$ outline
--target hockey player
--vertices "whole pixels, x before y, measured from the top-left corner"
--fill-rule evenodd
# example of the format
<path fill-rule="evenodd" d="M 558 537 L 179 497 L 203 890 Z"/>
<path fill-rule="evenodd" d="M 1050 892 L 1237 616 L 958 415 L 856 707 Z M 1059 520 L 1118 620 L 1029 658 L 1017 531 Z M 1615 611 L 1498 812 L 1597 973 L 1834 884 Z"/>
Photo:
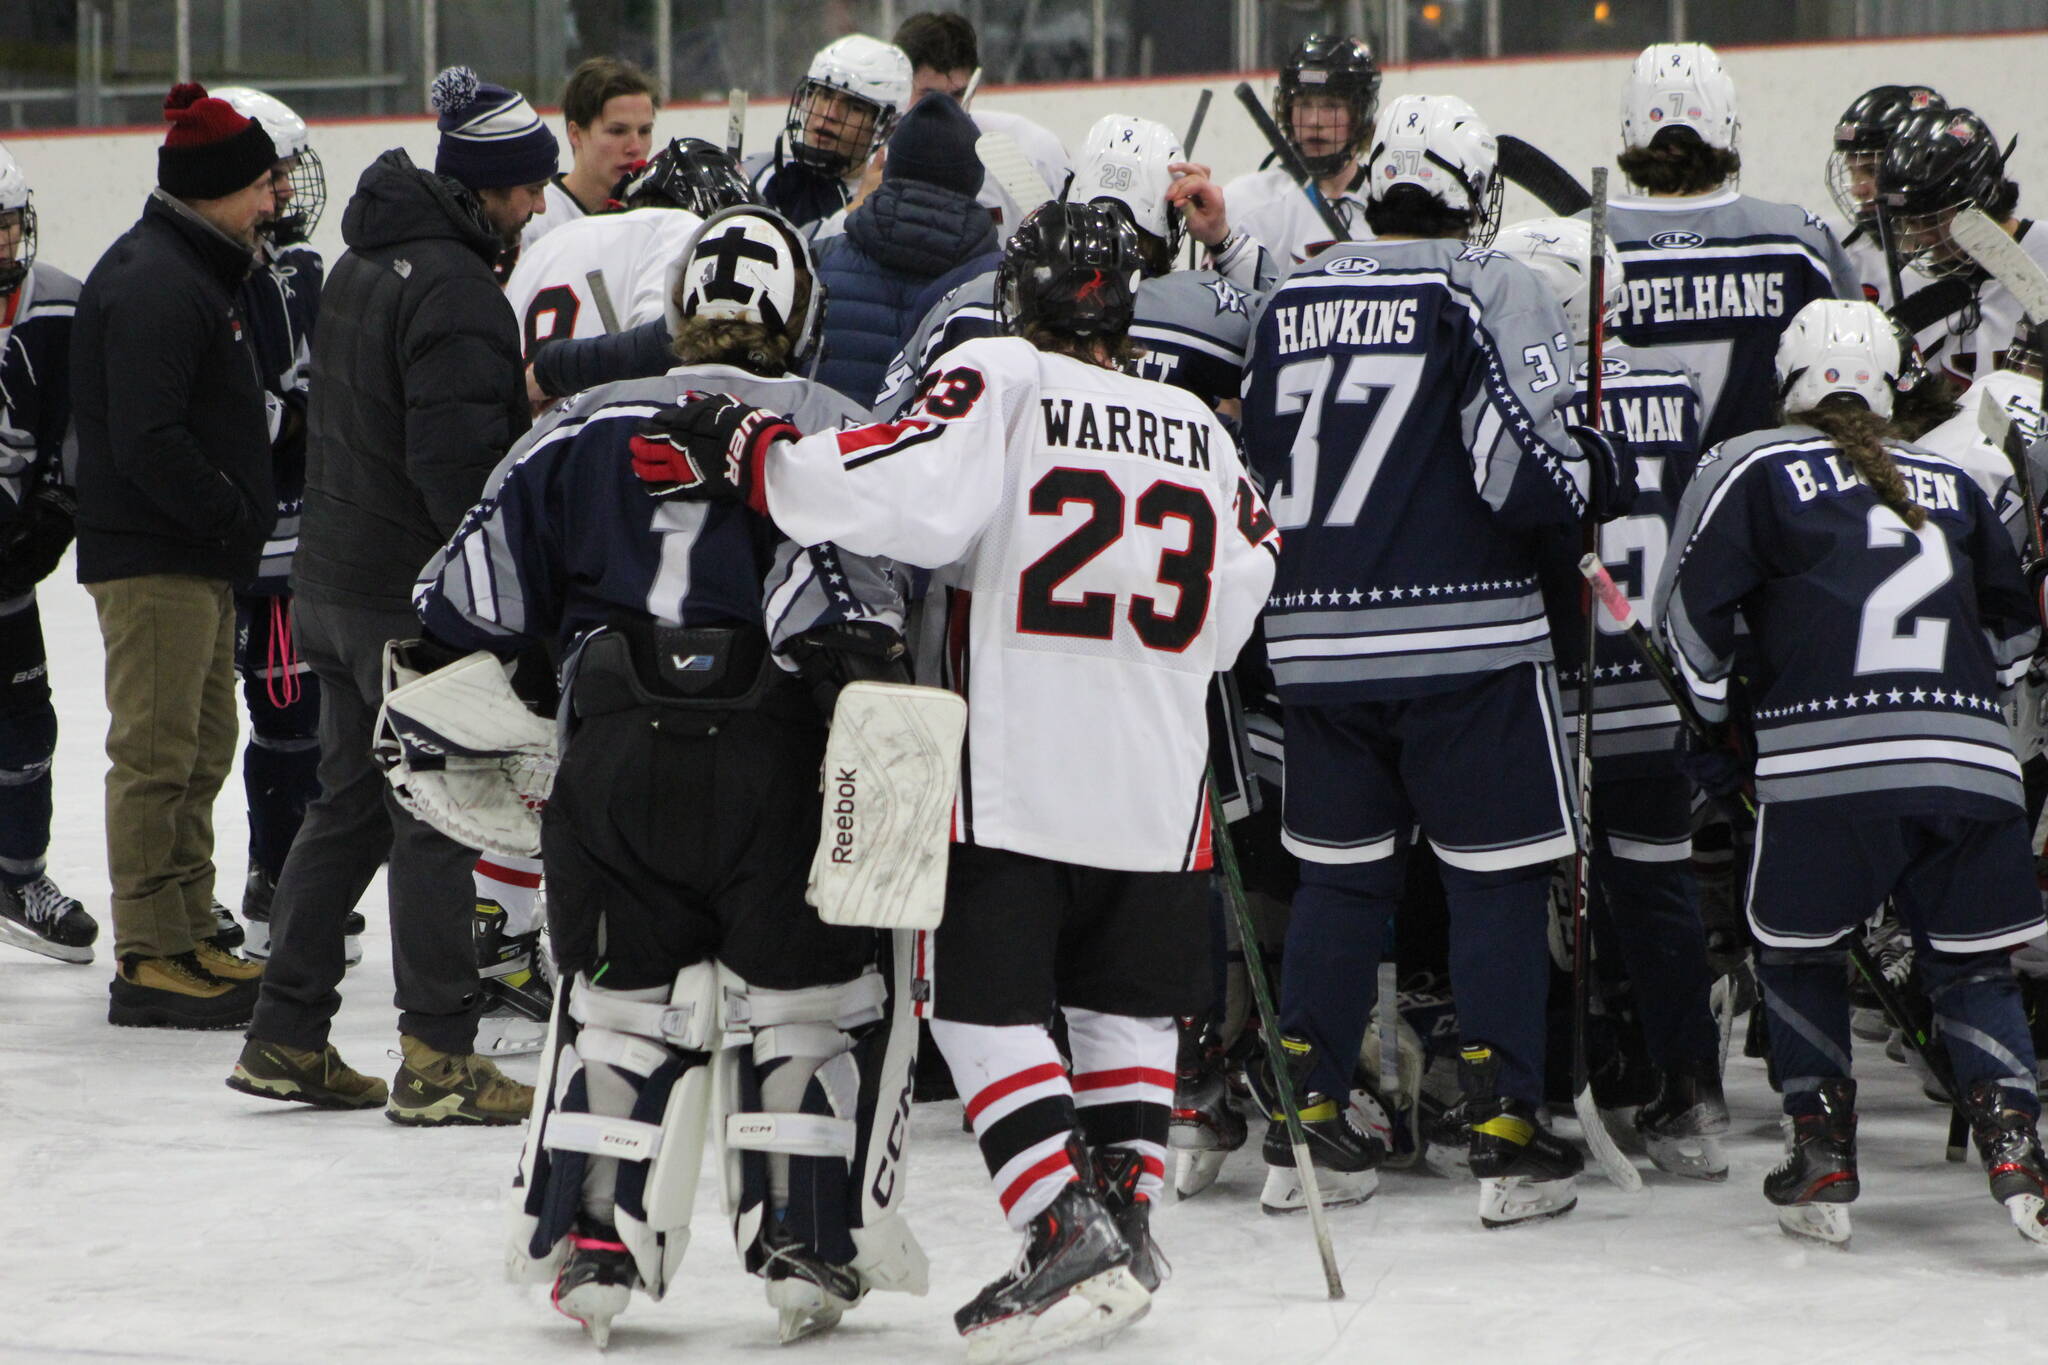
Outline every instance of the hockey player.
<path fill-rule="evenodd" d="M 2042 909 L 2033 885 L 2018 763 L 1999 703 L 2037 643 L 2040 621 L 2007 534 L 1979 489 L 1948 460 L 1890 439 L 1886 418 L 1901 357 L 1889 321 L 1870 303 L 1817 301 L 1803 308 L 1782 340 L 1775 360 L 1787 423 L 1711 451 L 1682 502 L 1658 597 L 1658 627 L 1701 714 L 1715 723 L 1745 713 L 1759 816 L 1746 902 L 1786 1118 L 1787 1158 L 1763 1184 L 1787 1232 L 1839 1243 L 1850 1236 L 1846 1205 L 1859 1195 L 1843 940 L 1889 895 L 1920 946 L 1918 961 L 1992 1188 L 2024 1236 L 2048 1246 L 2048 1170 L 2038 1140 L 2035 1056 L 2005 950 L 2042 932 Z M 1710 790 L 1730 791 L 1749 775 L 1731 753 L 1693 752 L 1687 764 Z M 1733 677 L 1738 613 L 1746 625 L 1745 676 Z"/>
<path fill-rule="evenodd" d="M 909 107 L 912 85 L 911 63 L 896 46 L 856 33 L 839 39 L 819 51 L 791 97 L 784 133 L 778 137 L 771 152 L 748 156 L 744 167 L 760 201 L 801 227 L 826 219 L 849 203 L 873 155 L 886 143 L 895 122 Z"/>
<path fill-rule="evenodd" d="M 1345 226 L 1347 240 L 1370 240 L 1361 161 L 1376 120 L 1381 74 L 1371 48 L 1361 39 L 1314 33 L 1303 40 L 1280 71 L 1274 122 L 1315 180 L 1318 191 Z M 1224 187 L 1225 199 L 1236 207 L 1238 227 L 1285 263 L 1301 262 L 1332 243 L 1329 228 L 1301 187 L 1284 168 L 1276 167 L 1236 177 Z"/>
<path fill-rule="evenodd" d="M 1877 176 L 1886 149 L 1899 128 L 1916 112 L 1947 109 L 1944 98 L 1927 86 L 1885 85 L 1872 88 L 1854 99 L 1836 123 L 1827 169 L 1830 193 L 1845 222 L 1840 241 L 1860 279 L 1866 299 L 1892 309 L 1890 271 L 1884 258 L 1875 216 Z M 1909 294 L 1925 286 L 1928 281 L 1915 275 L 1909 279 L 1901 262 L 1901 283 Z"/>
<path fill-rule="evenodd" d="M 1254 300 L 1277 280 L 1257 242 L 1229 227 L 1225 199 L 1200 168 L 1185 161 L 1179 138 L 1164 125 L 1149 119 L 1112 113 L 1093 125 L 1066 198 L 1112 205 L 1139 233 L 1143 274 L 1128 335 L 1143 350 L 1133 373 L 1191 391 L 1210 405 L 1236 404 Z M 894 415 L 912 400 L 918 378 L 943 354 L 970 339 L 998 332 L 997 272 L 992 271 L 957 286 L 927 313 L 891 364 L 874 411 Z M 1176 270 L 1174 266 L 1188 233 L 1215 249 L 1220 270 Z"/>
<path fill-rule="evenodd" d="M 63 456 L 71 437 L 69 366 L 71 323 L 80 282 L 36 258 L 37 222 L 31 187 L 12 155 L 0 147 L 0 942 L 67 962 L 90 963 L 99 926 L 77 900 L 61 891 L 48 874 L 46 862 L 52 811 L 50 767 L 58 736 L 35 586 L 53 570 L 72 539 L 76 499 L 66 483 Z"/>
<path fill-rule="evenodd" d="M 1888 147 L 1878 173 L 1878 194 L 1894 224 L 1899 249 L 1916 272 L 1940 281 L 1957 280 L 1967 287 L 1955 309 L 1943 321 L 1917 333 L 1922 353 L 1950 379 L 1965 387 L 1995 370 L 2024 321 L 2022 308 L 2011 292 L 1984 274 L 1950 239 L 1947 228 L 1959 210 L 1976 206 L 2011 234 L 2036 262 L 2048 262 L 2048 232 L 2036 231 L 2034 221 L 2017 216 L 2019 186 L 2007 176 L 2007 154 L 1983 120 L 1972 111 L 1961 107 L 1924 110 L 1904 122 Z"/>
<path fill-rule="evenodd" d="M 1609 616 L 1600 615 L 1594 695 L 1592 875 L 1601 938 L 1619 949 L 1658 1084 L 1657 1091 L 1631 1119 L 1658 1168 L 1690 1178 L 1724 1179 L 1728 1165 L 1717 1136 L 1727 1128 L 1704 936 L 1690 873 L 1694 791 L 1675 760 L 1678 713 Z M 1699 456 L 1700 401 L 1688 373 L 1657 369 L 1623 344 L 1603 347 L 1600 428 L 1625 438 L 1638 468 L 1638 496 L 1630 514 L 1600 526 L 1598 555 L 1645 619 L 1665 557 L 1672 515 Z M 1535 270 L 1563 309 L 1574 346 L 1570 420 L 1584 424 L 1589 360 L 1586 351 L 1591 231 L 1582 220 L 1547 218 L 1504 228 L 1496 247 Z M 1584 636 L 1568 649 L 1570 675 L 1560 677 L 1569 743 L 1577 726 Z M 1603 305 L 1611 322 L 1628 299 L 1625 276 L 1608 241 Z"/>
<path fill-rule="evenodd" d="M 1774 396 L 1769 359 L 1781 331 L 1806 302 L 1820 297 L 1862 298 L 1860 281 L 1833 234 L 1817 216 L 1796 206 L 1772 203 L 1738 193 L 1733 182 L 1741 166 L 1734 84 L 1716 51 L 1702 43 L 1667 43 L 1650 46 L 1636 59 L 1623 97 L 1621 171 L 1645 196 L 1615 198 L 1607 220 L 1629 280 L 1629 298 L 1618 328 L 1619 337 L 1659 367 L 1689 370 L 1697 377 L 1706 414 L 1703 446 L 1772 424 Z"/>
<path fill-rule="evenodd" d="M 716 1126 L 739 1247 L 748 1269 L 765 1277 L 786 1340 L 829 1326 L 872 1287 L 922 1289 L 923 1259 L 892 1206 L 900 1187 L 900 1108 L 907 1105 L 909 1043 L 892 1049 L 872 931 L 824 926 L 804 901 L 805 870 L 818 829 L 824 724 L 810 687 L 770 655 L 772 629 L 795 659 L 832 677 L 900 655 L 900 603 L 889 580 L 826 547 L 775 558 L 775 529 L 743 508 L 678 502 L 634 472 L 675 449 L 648 419 L 693 390 L 725 390 L 825 429 L 861 420 L 862 410 L 789 372 L 816 342 L 820 308 L 805 243 L 779 216 L 746 206 L 708 218 L 679 264 L 670 316 L 682 366 L 666 377 L 593 390 L 559 411 L 510 453 L 486 496 L 423 577 L 417 602 L 431 640 L 504 658 L 541 641 L 564 657 L 566 741 L 540 836 L 564 998 L 522 1161 L 515 1267 L 554 1277 L 556 1307 L 584 1323 L 600 1346 L 635 1285 L 659 1299 L 671 1283 L 686 1243 L 707 1117 Z M 518 706 L 497 663 L 475 656 L 389 698 L 401 735 L 486 717 L 462 699 L 463 676 L 482 677 L 507 737 L 541 724 Z"/>
<path fill-rule="evenodd" d="M 570 222 L 606 210 L 613 187 L 649 157 L 660 93 L 651 78 L 632 63 L 610 56 L 596 56 L 579 63 L 565 85 L 561 101 L 565 133 L 572 156 L 571 170 L 554 175 L 547 184 L 543 208 L 529 220 L 521 235 L 521 253 L 547 233 Z"/>
<path fill-rule="evenodd" d="M 1284 713 L 1287 760 L 1283 842 L 1302 862 L 1284 955 L 1279 1025 L 1302 1076 L 1304 1111 L 1326 1201 L 1359 1202 L 1374 1192 L 1383 1145 L 1351 1126 L 1342 1108 L 1366 1025 L 1385 924 L 1403 894 L 1404 846 L 1418 823 L 1443 865 L 1472 1173 L 1481 1178 L 1480 1218 L 1490 1227 L 1569 1211 L 1581 1156 L 1541 1127 L 1549 867 L 1574 844 L 1556 691 L 1532 532 L 1625 513 L 1635 484 L 1624 446 L 1566 423 L 1571 355 L 1563 312 L 1527 266 L 1485 248 L 1498 222 L 1495 139 L 1469 106 L 1453 96 L 1403 96 L 1382 113 L 1368 164 L 1370 244 L 1337 246 L 1297 270 L 1269 297 L 1256 324 L 1245 390 L 1245 432 L 1286 546 L 1263 627 Z M 1283 1130 L 1276 1121 L 1267 1136 L 1267 1208 L 1302 1206 Z"/>
<path fill-rule="evenodd" d="M 1173 1018 L 1206 998 L 1208 843 L 1202 705 L 1210 674 L 1231 663 L 1271 582 L 1276 537 L 1227 433 L 1190 395 L 1118 372 L 1142 266 L 1140 241 L 1121 215 L 1102 205 L 1053 202 L 1031 214 L 1007 245 L 1000 289 L 1006 336 L 970 340 L 927 370 L 918 399 L 900 420 L 797 439 L 787 424 L 713 399 L 685 406 L 672 421 L 686 453 L 673 477 L 709 497 L 743 497 L 801 544 L 823 541 L 933 569 L 933 675 L 966 697 L 968 718 L 943 923 L 920 939 L 920 1006 L 957 1082 L 1008 1223 L 1026 1238 L 1019 1261 L 954 1316 L 973 1361 L 1020 1360 L 1110 1336 L 1142 1314 L 1167 1268 L 1149 1234 L 1149 1209 L 1160 1194 L 1176 1044 Z M 1056 1007 L 1065 1013 L 1072 1056 L 1071 1080 L 1046 1027 Z M 1086 1314 L 1041 1316 L 1071 1294 L 1087 1302 Z"/>

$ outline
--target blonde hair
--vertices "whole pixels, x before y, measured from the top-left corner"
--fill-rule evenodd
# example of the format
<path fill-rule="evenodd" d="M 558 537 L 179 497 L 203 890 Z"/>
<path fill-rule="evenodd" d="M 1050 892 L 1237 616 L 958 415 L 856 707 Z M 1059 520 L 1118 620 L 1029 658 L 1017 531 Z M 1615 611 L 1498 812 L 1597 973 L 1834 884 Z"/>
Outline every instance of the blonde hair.
<path fill-rule="evenodd" d="M 1917 530 L 1926 522 L 1926 510 L 1910 499 L 1900 470 L 1882 441 L 1897 434 L 1889 419 L 1877 414 L 1852 395 L 1834 394 L 1825 398 L 1813 408 L 1787 415 L 1787 421 L 1815 427 L 1840 448 L 1859 476 L 1885 505 L 1893 509 L 1909 527 Z"/>
<path fill-rule="evenodd" d="M 772 332 L 765 324 L 731 319 L 713 319 L 700 316 L 681 318 L 671 342 L 672 353 L 684 364 L 729 363 L 767 377 L 778 377 L 788 372 L 797 329 L 802 326 L 813 283 L 808 273 L 798 268 L 799 281 L 788 327 L 783 333 Z M 686 278 L 677 276 L 673 305 L 680 314 L 687 286 Z"/>

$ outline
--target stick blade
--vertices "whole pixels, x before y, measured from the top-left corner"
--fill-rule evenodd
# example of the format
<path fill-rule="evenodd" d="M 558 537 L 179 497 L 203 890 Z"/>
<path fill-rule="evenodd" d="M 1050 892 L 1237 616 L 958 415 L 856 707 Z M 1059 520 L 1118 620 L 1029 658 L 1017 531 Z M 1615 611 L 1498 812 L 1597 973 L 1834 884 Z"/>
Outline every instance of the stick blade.
<path fill-rule="evenodd" d="M 2029 319 L 2037 326 L 2048 324 L 2048 274 L 2008 232 L 1977 207 L 1969 207 L 1956 213 L 1947 230 L 1956 246 L 2015 296 Z"/>
<path fill-rule="evenodd" d="M 1625 1192 L 1638 1193 L 1643 1189 L 1641 1174 L 1615 1144 L 1600 1115 L 1589 1085 L 1580 1088 L 1574 1096 L 1573 1106 L 1588 1146 L 1601 1170 L 1612 1183 Z"/>
<path fill-rule="evenodd" d="M 991 131 L 977 138 L 976 149 L 985 171 L 1019 207 L 1019 220 L 1055 196 L 1034 165 L 1011 135 Z"/>
<path fill-rule="evenodd" d="M 1534 145 L 1518 137 L 1502 134 L 1497 137 L 1497 162 L 1499 173 L 1537 198 L 1552 214 L 1568 217 L 1588 209 L 1593 197 L 1564 167 Z"/>

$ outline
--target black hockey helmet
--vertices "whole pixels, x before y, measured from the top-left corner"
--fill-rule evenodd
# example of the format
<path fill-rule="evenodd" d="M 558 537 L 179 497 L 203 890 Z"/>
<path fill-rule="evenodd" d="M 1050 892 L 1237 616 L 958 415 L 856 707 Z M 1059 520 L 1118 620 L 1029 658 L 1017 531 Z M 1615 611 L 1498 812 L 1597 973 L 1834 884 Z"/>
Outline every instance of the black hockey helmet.
<path fill-rule="evenodd" d="M 1005 334 L 1020 335 L 1033 326 L 1071 337 L 1117 336 L 1127 331 L 1133 318 L 1136 292 L 1143 270 L 1143 255 L 1137 231 L 1115 206 L 1099 202 L 1075 203 L 1062 200 L 1046 203 L 1028 215 L 1007 242 L 997 280 L 998 317 Z"/>
<path fill-rule="evenodd" d="M 1925 85 L 1885 85 L 1872 88 L 1857 97 L 1842 114 L 1835 128 L 1828 166 L 1829 189 L 1838 209 L 1852 223 L 1869 219 L 1878 165 L 1894 134 L 1912 116 L 1929 110 L 1944 111 L 1948 105 L 1941 95 Z"/>
<path fill-rule="evenodd" d="M 2010 217 L 2017 203 L 2018 187 L 2004 173 L 2011 146 L 2001 149 L 1988 125 L 1970 109 L 1958 107 L 1914 113 L 1899 126 L 1879 163 L 1877 197 L 1896 226 L 1899 251 L 1922 273 L 1935 276 L 1965 274 L 1975 267 L 1948 239 L 1947 225 L 1960 208 L 1975 206 L 1997 221 Z"/>
<path fill-rule="evenodd" d="M 676 138 L 651 159 L 621 179 L 610 197 L 627 208 L 676 207 L 706 218 L 724 208 L 759 202 L 750 185 L 725 149 L 699 138 Z"/>
<path fill-rule="evenodd" d="M 1382 75 L 1370 46 L 1361 39 L 1324 34 L 1311 34 L 1294 50 L 1281 70 L 1275 104 L 1276 120 L 1287 141 L 1315 178 L 1332 175 L 1354 162 L 1373 133 Z M 1310 156 L 1300 142 L 1293 120 L 1294 102 L 1302 96 L 1339 96 L 1347 102 L 1351 115 L 1350 139 L 1339 151 Z"/>

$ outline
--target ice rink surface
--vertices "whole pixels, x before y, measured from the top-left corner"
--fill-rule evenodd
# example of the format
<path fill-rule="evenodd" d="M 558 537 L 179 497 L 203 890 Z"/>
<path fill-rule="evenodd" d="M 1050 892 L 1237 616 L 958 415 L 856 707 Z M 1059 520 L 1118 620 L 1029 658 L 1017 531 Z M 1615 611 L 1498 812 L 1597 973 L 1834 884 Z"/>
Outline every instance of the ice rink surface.
<path fill-rule="evenodd" d="M 115 1029 L 105 1023 L 109 959 L 101 804 L 104 723 L 97 626 L 67 560 L 42 594 L 61 729 L 51 870 L 104 924 L 97 963 L 79 968 L 0 948 L 0 1362 L 526 1362 L 594 1359 L 580 1329 L 548 1308 L 545 1289 L 503 1281 L 501 1197 L 519 1145 L 518 1129 L 407 1130 L 374 1113 L 329 1114 L 242 1096 L 223 1087 L 240 1035 Z M 1732 1180 L 1708 1187 L 1649 1173 L 1639 1197 L 1585 1175 L 1578 1210 L 1560 1222 L 1496 1233 L 1479 1228 L 1474 1188 L 1421 1174 L 1387 1173 L 1373 1202 L 1331 1215 L 1348 1298 L 1327 1303 L 1306 1220 L 1260 1215 L 1257 1144 L 1233 1158 L 1213 1191 L 1160 1213 L 1155 1227 L 1175 1273 L 1144 1322 L 1092 1358 L 1134 1362 L 1563 1361 L 1692 1362 L 2041 1360 L 2048 1354 L 2040 1313 L 2048 1253 L 2021 1241 L 1987 1193 L 1980 1167 L 1943 1162 L 1944 1118 L 1876 1047 L 1860 1043 L 1863 1190 L 1850 1251 L 1810 1248 L 1780 1235 L 1758 1185 L 1780 1152 L 1774 1102 L 1757 1061 L 1730 1063 Z M 610 1356 L 629 1360 L 961 1360 L 950 1314 L 1015 1254 L 956 1102 L 921 1106 L 915 1114 L 908 1213 L 934 1264 L 930 1297 L 873 1296 L 832 1335 L 780 1349 L 760 1285 L 739 1270 L 707 1171 L 685 1274 L 662 1304 L 638 1297 L 615 1327 Z M 389 1077 L 397 1060 L 382 889 L 371 889 L 366 961 L 350 974 L 333 1038 L 352 1065 Z M 223 793 L 217 825 L 224 900 L 238 904 L 246 835 L 238 775 Z M 506 1068 L 531 1080 L 532 1058 Z"/>

